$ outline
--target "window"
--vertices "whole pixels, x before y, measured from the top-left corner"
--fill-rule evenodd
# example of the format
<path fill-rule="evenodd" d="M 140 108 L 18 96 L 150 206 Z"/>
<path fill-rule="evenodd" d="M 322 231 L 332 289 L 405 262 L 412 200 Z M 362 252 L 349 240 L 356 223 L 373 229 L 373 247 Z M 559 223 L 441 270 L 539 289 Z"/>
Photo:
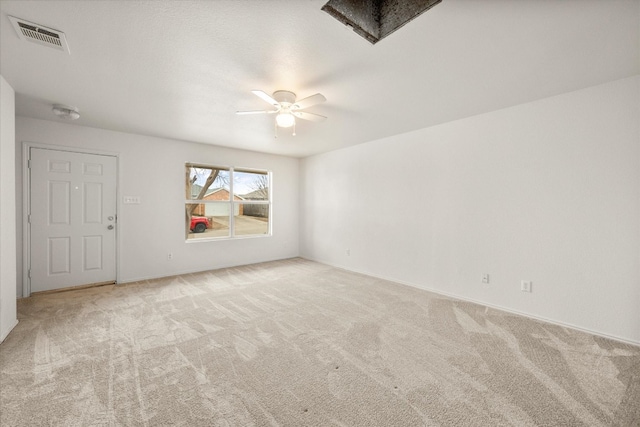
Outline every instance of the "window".
<path fill-rule="evenodd" d="M 270 215 L 271 209 L 270 187 L 271 177 L 269 172 L 264 171 L 202 165 L 186 163 L 186 203 L 185 229 L 187 240 L 226 238 L 270 235 L 271 231 Z"/>

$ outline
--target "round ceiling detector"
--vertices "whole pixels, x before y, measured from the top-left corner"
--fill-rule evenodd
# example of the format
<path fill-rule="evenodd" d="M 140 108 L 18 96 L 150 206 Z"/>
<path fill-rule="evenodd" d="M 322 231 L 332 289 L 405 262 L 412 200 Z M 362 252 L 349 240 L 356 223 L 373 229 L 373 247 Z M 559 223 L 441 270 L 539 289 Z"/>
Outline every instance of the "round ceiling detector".
<path fill-rule="evenodd" d="M 77 108 L 69 106 L 58 104 L 54 104 L 52 109 L 53 113 L 62 118 L 69 120 L 77 120 L 80 116 L 79 111 Z"/>

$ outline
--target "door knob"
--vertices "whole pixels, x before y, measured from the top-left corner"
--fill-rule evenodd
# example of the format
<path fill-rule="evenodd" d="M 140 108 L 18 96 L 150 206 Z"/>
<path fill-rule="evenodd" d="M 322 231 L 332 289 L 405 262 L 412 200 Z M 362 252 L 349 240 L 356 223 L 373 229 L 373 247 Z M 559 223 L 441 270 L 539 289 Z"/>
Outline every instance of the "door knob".
<path fill-rule="evenodd" d="M 112 225 L 108 225 L 107 229 L 108 228 L 110 230 L 111 230 L 115 227 Z"/>

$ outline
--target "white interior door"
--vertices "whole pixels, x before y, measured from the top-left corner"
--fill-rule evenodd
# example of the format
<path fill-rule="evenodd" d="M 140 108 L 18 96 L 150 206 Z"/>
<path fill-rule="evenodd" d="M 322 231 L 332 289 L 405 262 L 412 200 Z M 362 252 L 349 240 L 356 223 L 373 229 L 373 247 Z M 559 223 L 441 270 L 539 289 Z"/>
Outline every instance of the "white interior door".
<path fill-rule="evenodd" d="M 116 157 L 36 148 L 30 148 L 30 274 L 31 292 L 43 291 L 99 283 L 116 282 Z"/>

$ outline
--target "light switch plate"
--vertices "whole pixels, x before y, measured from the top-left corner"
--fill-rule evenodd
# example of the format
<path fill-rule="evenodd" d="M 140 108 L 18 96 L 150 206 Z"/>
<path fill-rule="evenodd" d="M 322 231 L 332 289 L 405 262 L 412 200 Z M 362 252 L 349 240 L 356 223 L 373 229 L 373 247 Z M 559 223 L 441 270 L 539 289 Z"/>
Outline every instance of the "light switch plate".
<path fill-rule="evenodd" d="M 141 203 L 140 198 L 140 196 L 123 196 L 123 203 L 126 204 L 139 204 Z"/>

